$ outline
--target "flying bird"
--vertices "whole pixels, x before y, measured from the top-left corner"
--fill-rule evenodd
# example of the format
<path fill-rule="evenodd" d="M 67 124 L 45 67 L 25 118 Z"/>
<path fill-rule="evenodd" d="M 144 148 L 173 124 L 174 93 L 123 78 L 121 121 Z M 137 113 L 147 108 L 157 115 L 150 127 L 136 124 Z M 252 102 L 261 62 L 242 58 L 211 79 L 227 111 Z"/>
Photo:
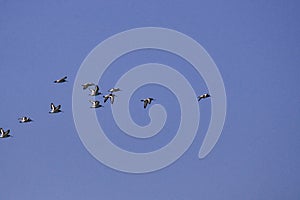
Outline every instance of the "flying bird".
<path fill-rule="evenodd" d="M 54 83 L 61 83 L 66 82 L 67 76 L 66 76 L 62 78 L 54 81 Z"/>
<path fill-rule="evenodd" d="M 198 101 L 201 101 L 199 100 L 204 99 L 209 97 L 211 96 L 207 93 L 199 96 L 198 97 Z"/>
<path fill-rule="evenodd" d="M 103 107 L 100 103 L 99 101 L 94 101 L 90 100 L 88 101 L 92 103 L 92 106 L 89 108 L 96 108 Z"/>
<path fill-rule="evenodd" d="M 93 83 L 86 83 L 82 85 L 80 86 L 82 86 L 84 90 L 91 86 L 96 85 Z"/>
<path fill-rule="evenodd" d="M 28 117 L 24 116 L 25 117 L 22 117 L 18 119 L 20 123 L 25 123 L 30 122 L 33 120 Z"/>
<path fill-rule="evenodd" d="M 52 102 L 51 104 L 51 109 L 49 113 L 56 113 L 61 112 L 60 107 L 61 109 L 61 105 L 55 106 Z"/>
<path fill-rule="evenodd" d="M 104 100 L 104 104 L 109 98 L 112 105 L 114 102 L 115 96 L 117 96 L 111 93 L 109 94 L 108 94 L 104 96 L 103 95 Z"/>
<path fill-rule="evenodd" d="M 107 91 L 111 93 L 121 91 L 121 89 L 119 88 L 112 88 Z"/>
<path fill-rule="evenodd" d="M 96 84 L 95 89 L 90 89 L 91 93 L 90 96 L 96 96 L 101 94 L 101 92 L 99 92 L 99 86 L 97 85 Z"/>
<path fill-rule="evenodd" d="M 9 135 L 10 131 L 9 129 L 5 132 L 3 128 L 0 128 L 0 138 L 5 138 L 10 137 L 10 133 Z"/>
<path fill-rule="evenodd" d="M 155 99 L 151 98 L 145 98 L 147 99 L 143 99 L 140 101 L 144 102 L 144 108 L 146 108 L 148 104 L 152 104 L 150 103 Z"/>

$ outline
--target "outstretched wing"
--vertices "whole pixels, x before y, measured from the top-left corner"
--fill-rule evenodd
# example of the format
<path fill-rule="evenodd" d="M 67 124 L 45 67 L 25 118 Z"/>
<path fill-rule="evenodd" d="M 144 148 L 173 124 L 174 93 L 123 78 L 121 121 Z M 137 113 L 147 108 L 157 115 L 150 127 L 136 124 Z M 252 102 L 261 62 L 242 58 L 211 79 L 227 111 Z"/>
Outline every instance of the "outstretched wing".
<path fill-rule="evenodd" d="M 8 136 L 10 132 L 10 129 L 9 129 L 5 132 L 5 136 Z"/>
<path fill-rule="evenodd" d="M 148 103 L 147 101 L 144 101 L 144 108 L 146 108 Z"/>
<path fill-rule="evenodd" d="M 61 106 L 62 105 L 58 105 L 56 108 L 56 110 L 60 110 Z"/>
<path fill-rule="evenodd" d="M 153 100 L 153 98 L 149 98 L 149 102 L 147 103 L 151 104 L 152 100 Z"/>
<path fill-rule="evenodd" d="M 108 99 L 110 97 L 106 96 L 103 96 L 104 98 L 104 104 Z"/>
<path fill-rule="evenodd" d="M 110 95 L 110 100 L 112 105 L 114 102 L 115 95 L 114 97 L 114 95 Z"/>
<path fill-rule="evenodd" d="M 97 84 L 95 87 L 95 93 L 97 94 L 99 90 L 99 86 Z"/>

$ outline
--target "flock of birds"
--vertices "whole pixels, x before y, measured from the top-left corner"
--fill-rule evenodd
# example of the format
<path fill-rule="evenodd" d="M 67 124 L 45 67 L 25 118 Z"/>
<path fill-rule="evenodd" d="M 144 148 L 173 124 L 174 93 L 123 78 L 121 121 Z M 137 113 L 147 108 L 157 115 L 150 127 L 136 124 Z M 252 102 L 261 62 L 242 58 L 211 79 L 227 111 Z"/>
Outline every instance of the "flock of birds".
<path fill-rule="evenodd" d="M 83 89 L 89 89 L 91 93 L 88 95 L 93 96 L 97 96 L 102 94 L 99 90 L 99 86 L 93 83 L 86 83 L 82 85 Z M 117 95 L 113 94 L 122 90 L 119 88 L 112 88 L 108 90 L 109 94 L 103 95 L 104 101 L 104 103 L 106 103 L 109 99 L 111 104 L 113 104 L 116 96 Z M 48 112 L 51 114 L 62 112 L 61 109 L 61 105 L 59 105 L 55 106 L 52 102 L 50 105 L 51 110 Z M 0 128 L 0 138 L 6 138 L 11 137 L 10 133 L 10 129 L 6 130 L 6 131 L 2 128 Z M 154 98 L 150 97 L 147 98 L 139 100 L 143 102 L 144 109 L 146 109 L 147 105 L 151 104 L 151 102 L 155 100 Z M 94 100 L 90 100 L 88 101 L 92 104 L 90 108 L 98 108 L 103 107 L 98 100 L 92 101 Z M 26 123 L 34 121 L 28 117 L 24 116 L 20 118 L 18 118 L 18 119 L 20 123 Z M 54 83 L 62 83 L 67 82 L 67 76 L 66 76 L 62 78 L 54 81 Z M 198 96 L 198 101 L 210 97 L 210 94 L 206 93 L 205 94 Z M 91 89 L 92 85 L 95 89 Z"/>

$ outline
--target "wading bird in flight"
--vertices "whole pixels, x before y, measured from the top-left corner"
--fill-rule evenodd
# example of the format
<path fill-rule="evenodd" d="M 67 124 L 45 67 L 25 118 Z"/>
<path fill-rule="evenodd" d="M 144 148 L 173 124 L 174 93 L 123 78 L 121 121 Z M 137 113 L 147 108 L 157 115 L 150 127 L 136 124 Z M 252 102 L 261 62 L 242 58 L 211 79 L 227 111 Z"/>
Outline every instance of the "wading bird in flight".
<path fill-rule="evenodd" d="M 25 117 L 22 117 L 18 119 L 20 123 L 25 123 L 30 122 L 33 120 L 28 117 L 24 116 Z"/>
<path fill-rule="evenodd" d="M 97 85 L 96 84 L 95 89 L 90 89 L 91 93 L 90 96 L 96 96 L 101 94 L 101 92 L 99 92 L 99 86 Z"/>
<path fill-rule="evenodd" d="M 60 107 L 61 109 L 61 105 L 55 106 L 52 102 L 51 104 L 51 109 L 49 113 L 57 113 L 61 112 Z"/>
<path fill-rule="evenodd" d="M 91 86 L 96 85 L 93 83 L 87 83 L 80 85 L 82 86 L 84 90 Z"/>
<path fill-rule="evenodd" d="M 54 81 L 54 83 L 61 83 L 66 82 L 67 76 L 66 76 L 62 78 Z"/>
<path fill-rule="evenodd" d="M 107 91 L 111 93 L 121 91 L 121 89 L 119 88 L 111 88 L 111 89 Z"/>
<path fill-rule="evenodd" d="M 198 96 L 198 101 L 201 101 L 199 100 L 204 99 L 210 97 L 210 95 L 206 93 L 207 94 L 205 94 Z"/>
<path fill-rule="evenodd" d="M 109 94 L 108 94 L 104 96 L 103 95 L 104 100 L 104 104 L 109 98 L 112 105 L 114 102 L 115 96 L 117 96 L 111 93 Z"/>
<path fill-rule="evenodd" d="M 144 108 L 146 108 L 148 104 L 152 104 L 150 103 L 155 99 L 151 98 L 145 98 L 147 99 L 143 99 L 140 101 L 144 102 Z"/>
<path fill-rule="evenodd" d="M 103 107 L 100 103 L 99 101 L 94 101 L 90 100 L 88 101 L 92 103 L 92 106 L 89 108 L 96 108 Z"/>
<path fill-rule="evenodd" d="M 5 138 L 10 137 L 10 133 L 9 135 L 10 131 L 9 129 L 5 132 L 3 128 L 0 128 L 0 138 Z"/>

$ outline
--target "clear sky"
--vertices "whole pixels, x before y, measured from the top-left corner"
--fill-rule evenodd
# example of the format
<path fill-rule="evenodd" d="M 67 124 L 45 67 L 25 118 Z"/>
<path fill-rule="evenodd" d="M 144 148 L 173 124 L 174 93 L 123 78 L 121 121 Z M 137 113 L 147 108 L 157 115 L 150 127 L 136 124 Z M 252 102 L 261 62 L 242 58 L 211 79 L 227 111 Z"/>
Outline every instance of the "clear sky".
<path fill-rule="evenodd" d="M 186 199 L 246 199 L 298 200 L 300 196 L 300 144 L 300 127 L 299 123 L 300 111 L 299 69 L 300 57 L 300 37 L 299 15 L 300 3 L 295 0 L 285 1 L 281 0 L 247 1 L 230 0 L 226 1 L 215 0 L 209 1 L 175 1 L 171 0 L 157 1 L 70 1 L 12 1 L 0 0 L 0 90 L 1 94 L 0 109 L 0 127 L 11 130 L 11 138 L 0 140 L 0 199 L 7 200 L 27 199 L 34 200 L 70 199 L 74 200 L 89 199 L 143 199 L 147 200 Z M 73 120 L 72 107 L 73 83 L 80 65 L 92 49 L 102 41 L 113 35 L 126 30 L 146 26 L 153 26 L 174 29 L 191 37 L 204 47 L 217 65 L 224 81 L 227 97 L 227 113 L 225 125 L 221 136 L 213 151 L 205 158 L 199 161 L 198 153 L 209 123 L 211 111 L 211 100 L 202 101 L 200 106 L 201 120 L 197 135 L 192 145 L 181 158 L 171 165 L 161 170 L 145 174 L 134 174 L 119 172 L 104 165 L 97 160 L 86 150 L 79 137 Z M 168 143 L 173 136 L 162 133 L 177 132 L 180 110 L 174 95 L 165 88 L 148 85 L 141 88 L 133 95 L 130 106 L 132 118 L 140 125 L 146 125 L 149 121 L 147 113 L 142 107 L 142 102 L 133 100 L 145 95 L 159 95 L 161 100 L 157 102 L 165 106 L 169 117 L 161 134 L 145 141 L 131 138 L 121 133 L 112 119 L 110 105 L 106 104 L 104 108 L 97 110 L 98 119 L 108 133 L 108 137 L 117 145 L 130 151 L 145 152 L 157 149 Z M 127 70 L 136 65 L 151 62 L 163 63 L 173 67 L 185 75 L 199 94 L 207 92 L 204 80 L 196 74 L 185 61 L 171 54 L 154 50 L 143 50 L 126 54 L 112 64 L 112 68 L 101 81 L 100 89 L 106 90 Z M 62 105 L 62 113 L 52 115 L 48 114 L 51 102 Z M 30 116 L 34 121 L 29 124 L 19 124 L 17 119 L 24 115 Z M 68 75 L 68 82 L 56 85 L 53 80 Z M 116 68 L 121 65 L 125 68 Z"/>

